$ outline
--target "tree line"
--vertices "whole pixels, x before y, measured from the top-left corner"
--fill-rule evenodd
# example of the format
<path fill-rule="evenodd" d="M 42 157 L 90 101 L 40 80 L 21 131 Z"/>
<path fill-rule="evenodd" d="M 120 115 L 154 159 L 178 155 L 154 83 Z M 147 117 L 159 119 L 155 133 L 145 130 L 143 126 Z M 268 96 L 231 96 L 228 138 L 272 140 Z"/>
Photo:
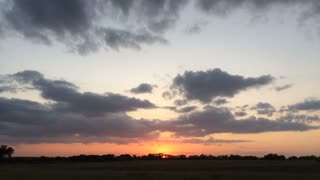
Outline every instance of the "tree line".
<path fill-rule="evenodd" d="M 301 157 L 293 156 L 287 157 L 283 155 L 273 154 L 268 154 L 262 157 L 252 156 L 230 155 L 219 155 L 217 156 L 201 154 L 202 155 L 173 155 L 161 153 L 152 154 L 137 156 L 138 155 L 122 154 L 117 156 L 113 154 L 97 155 L 83 155 L 85 154 L 75 156 L 65 157 L 47 157 L 43 156 L 39 157 L 12 157 L 13 153 L 15 152 L 13 148 L 5 145 L 0 145 L 0 162 L 4 162 L 8 161 L 13 162 L 54 162 L 59 161 L 82 162 L 94 162 L 115 161 L 119 161 L 142 160 L 315 160 L 320 161 L 320 156 L 318 157 L 313 155 L 309 156 L 299 156 Z"/>

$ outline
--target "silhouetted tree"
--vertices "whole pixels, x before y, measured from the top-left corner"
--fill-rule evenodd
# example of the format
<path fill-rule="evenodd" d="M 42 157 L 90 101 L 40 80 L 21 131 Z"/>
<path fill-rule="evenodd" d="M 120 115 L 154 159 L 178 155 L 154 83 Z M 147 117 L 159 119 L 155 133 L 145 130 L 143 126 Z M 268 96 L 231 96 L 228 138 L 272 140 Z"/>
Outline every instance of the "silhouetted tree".
<path fill-rule="evenodd" d="M 121 155 L 120 155 L 116 158 L 119 160 L 132 160 L 132 156 L 128 154 L 123 154 Z"/>
<path fill-rule="evenodd" d="M 294 156 L 292 156 L 287 159 L 289 160 L 298 160 L 298 157 Z"/>
<path fill-rule="evenodd" d="M 266 160 L 286 160 L 286 157 L 282 155 L 272 154 L 268 154 L 266 155 L 261 159 Z"/>
<path fill-rule="evenodd" d="M 13 153 L 14 153 L 14 149 L 13 148 L 6 145 L 1 145 L 0 148 L 0 158 L 2 159 L 6 156 L 10 158 L 11 158 Z"/>

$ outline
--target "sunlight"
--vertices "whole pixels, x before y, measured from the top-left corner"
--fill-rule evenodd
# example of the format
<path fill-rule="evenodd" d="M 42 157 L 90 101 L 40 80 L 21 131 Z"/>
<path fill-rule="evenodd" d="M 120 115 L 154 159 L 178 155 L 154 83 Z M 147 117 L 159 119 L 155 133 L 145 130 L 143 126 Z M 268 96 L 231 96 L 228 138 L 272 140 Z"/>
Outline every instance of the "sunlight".
<path fill-rule="evenodd" d="M 167 154 L 171 154 L 173 151 L 171 146 L 167 145 L 161 145 L 163 144 L 159 145 L 156 145 L 155 148 L 154 152 L 157 153 Z"/>

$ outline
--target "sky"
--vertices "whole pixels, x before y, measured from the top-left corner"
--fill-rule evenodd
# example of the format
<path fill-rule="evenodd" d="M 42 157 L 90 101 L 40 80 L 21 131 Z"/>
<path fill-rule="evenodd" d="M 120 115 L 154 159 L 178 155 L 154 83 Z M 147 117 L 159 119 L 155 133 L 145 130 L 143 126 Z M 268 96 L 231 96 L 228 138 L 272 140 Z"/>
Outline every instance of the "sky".
<path fill-rule="evenodd" d="M 15 156 L 67 156 L 81 154 L 140 154 L 157 153 L 180 154 L 233 154 L 261 156 L 268 153 L 277 153 L 287 155 L 320 155 L 320 119 L 319 62 L 320 52 L 320 2 L 316 0 L 271 0 L 267 1 L 253 0 L 96 0 L 89 1 L 80 0 L 0 0 L 0 143 L 15 147 Z"/>

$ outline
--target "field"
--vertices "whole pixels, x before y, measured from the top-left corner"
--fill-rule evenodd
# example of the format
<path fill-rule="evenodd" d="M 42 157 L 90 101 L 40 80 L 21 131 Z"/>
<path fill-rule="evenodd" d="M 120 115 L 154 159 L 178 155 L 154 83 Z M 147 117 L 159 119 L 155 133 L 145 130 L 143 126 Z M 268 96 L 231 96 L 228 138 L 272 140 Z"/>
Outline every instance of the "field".
<path fill-rule="evenodd" d="M 243 179 L 247 180 L 251 179 L 260 180 L 272 180 L 279 179 L 283 180 L 287 179 L 292 180 L 320 180 L 320 162 L 312 161 L 247 161 L 243 160 L 239 161 L 223 160 L 219 161 L 209 160 L 165 160 L 163 161 L 119 161 L 115 162 L 87 163 L 34 163 L 0 164 L 0 180 L 18 180 L 22 179 L 27 180 L 92 180 L 104 179 L 119 180 L 125 179 L 132 180 L 164 180 L 168 179 L 181 180 L 206 180 L 213 179 L 222 180 L 235 179 L 239 180 Z"/>

